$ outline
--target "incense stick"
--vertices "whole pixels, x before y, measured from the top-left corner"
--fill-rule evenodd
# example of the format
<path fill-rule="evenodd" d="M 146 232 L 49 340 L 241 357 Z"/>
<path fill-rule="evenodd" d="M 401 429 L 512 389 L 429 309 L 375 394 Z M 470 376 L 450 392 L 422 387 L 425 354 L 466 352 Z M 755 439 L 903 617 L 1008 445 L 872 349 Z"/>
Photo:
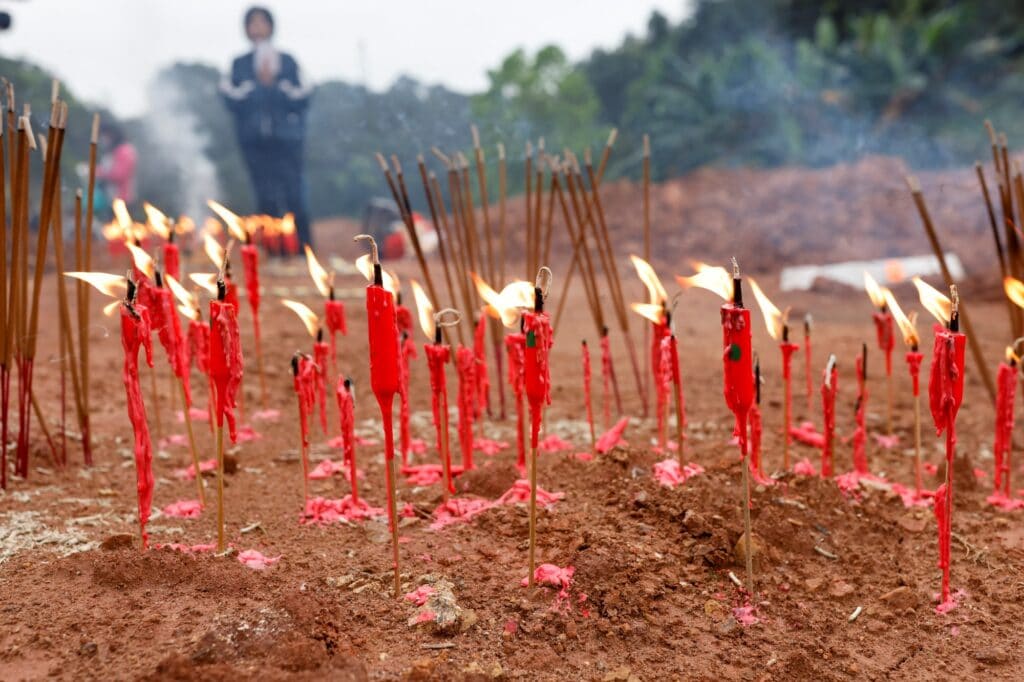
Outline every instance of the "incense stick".
<path fill-rule="evenodd" d="M 613 128 L 610 132 L 608 137 L 601 157 L 597 174 L 597 183 L 594 187 L 599 187 L 602 182 L 607 163 L 609 159 L 612 148 L 614 146 L 618 133 L 617 128 Z"/>
<path fill-rule="evenodd" d="M 643 232 L 643 257 L 649 264 L 651 260 L 650 204 L 650 143 L 648 134 L 643 134 L 642 150 L 643 154 L 642 165 L 642 210 Z M 651 370 L 649 354 L 645 353 L 643 361 L 643 372 L 644 384 L 643 389 L 645 396 L 650 397 Z M 643 325 L 643 347 L 647 348 L 650 344 L 650 325 Z"/>
<path fill-rule="evenodd" d="M 948 287 L 955 284 L 946 262 L 944 253 L 941 247 L 919 183 L 915 177 L 907 176 L 906 180 L 934 254 L 939 264 L 942 275 Z M 991 400 L 994 405 L 996 393 L 991 374 L 985 370 L 986 366 L 978 337 L 974 334 L 973 327 L 962 301 L 959 308 L 959 315 L 964 325 L 965 329 L 978 372 L 982 378 Z"/>
<path fill-rule="evenodd" d="M 506 239 L 506 205 L 507 183 L 507 168 L 505 150 L 503 143 L 498 143 L 499 193 L 499 273 L 498 282 L 504 282 L 506 273 L 507 244 Z"/>

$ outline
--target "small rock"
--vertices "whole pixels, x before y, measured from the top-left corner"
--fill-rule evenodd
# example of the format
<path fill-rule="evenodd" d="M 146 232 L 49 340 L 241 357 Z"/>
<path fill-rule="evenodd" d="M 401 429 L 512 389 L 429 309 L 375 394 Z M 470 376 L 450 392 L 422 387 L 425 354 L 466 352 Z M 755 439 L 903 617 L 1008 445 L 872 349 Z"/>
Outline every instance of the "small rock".
<path fill-rule="evenodd" d="M 684 515 L 682 522 L 683 527 L 693 536 L 705 536 L 710 534 L 711 530 L 706 520 L 702 515 L 692 510 L 687 510 Z"/>
<path fill-rule="evenodd" d="M 808 591 L 813 592 L 817 591 L 824 583 L 824 579 L 820 577 L 813 577 L 809 578 L 805 581 L 805 585 Z"/>
<path fill-rule="evenodd" d="M 100 545 L 101 549 L 108 551 L 115 551 L 121 549 L 131 548 L 134 543 L 134 536 L 126 533 L 112 535 L 106 538 Z"/>
<path fill-rule="evenodd" d="M 603 678 L 603 682 L 639 682 L 639 678 L 631 673 L 631 669 L 627 666 L 622 666 L 605 674 Z"/>
<path fill-rule="evenodd" d="M 899 611 L 903 611 L 917 607 L 919 602 L 917 594 L 907 586 L 900 586 L 884 594 L 880 597 L 880 601 L 888 605 L 895 610 Z"/>
<path fill-rule="evenodd" d="M 755 571 L 760 571 L 760 564 L 764 551 L 765 546 L 762 540 L 755 534 L 751 536 L 750 548 L 753 567 Z M 745 567 L 747 558 L 746 551 L 746 532 L 740 536 L 733 549 L 734 558 L 737 566 Z"/>
<path fill-rule="evenodd" d="M 90 657 L 95 656 L 98 651 L 98 645 L 94 642 L 86 642 L 81 645 L 79 651 L 79 655 Z"/>
<path fill-rule="evenodd" d="M 975 659 L 982 663 L 993 665 L 1005 664 L 1010 661 L 1010 656 L 1002 649 L 995 647 L 991 647 L 977 651 L 974 655 Z"/>
<path fill-rule="evenodd" d="M 829 594 L 833 597 L 839 598 L 847 596 L 851 594 L 855 591 L 854 587 L 845 581 L 837 580 L 830 585 Z"/>
<path fill-rule="evenodd" d="M 457 603 L 453 591 L 453 584 L 446 579 L 429 576 L 425 581 L 434 587 L 434 592 L 428 597 L 426 601 L 408 621 L 409 627 L 427 626 L 436 634 L 454 634 L 458 632 L 463 632 L 477 622 L 476 613 L 470 610 L 463 610 Z"/>
<path fill-rule="evenodd" d="M 238 470 L 239 466 L 238 459 L 236 456 L 229 454 L 225 454 L 224 459 L 224 473 L 228 475 L 234 475 Z"/>

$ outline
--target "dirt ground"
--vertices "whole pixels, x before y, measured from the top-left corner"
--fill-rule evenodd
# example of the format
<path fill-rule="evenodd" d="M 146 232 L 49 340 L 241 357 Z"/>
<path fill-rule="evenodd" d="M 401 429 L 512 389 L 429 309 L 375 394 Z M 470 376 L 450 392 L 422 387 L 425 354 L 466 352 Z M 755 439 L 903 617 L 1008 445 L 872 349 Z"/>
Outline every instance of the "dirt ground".
<path fill-rule="evenodd" d="M 525 506 L 493 506 L 465 523 L 430 529 L 441 487 L 400 484 L 399 501 L 415 511 L 401 522 L 402 593 L 447 582 L 461 612 L 448 632 L 418 621 L 418 607 L 391 594 L 389 537 L 385 520 L 301 526 L 302 478 L 288 357 L 310 341 L 294 315 L 276 303 L 287 292 L 316 305 L 303 272 L 278 267 L 265 275 L 264 340 L 271 406 L 282 414 L 276 422 L 250 420 L 260 401 L 253 362 L 246 366 L 244 417 L 263 437 L 231 448 L 239 469 L 227 478 L 225 500 L 228 537 L 237 550 L 255 549 L 281 560 L 264 570 L 252 570 L 230 556 L 139 548 L 130 428 L 126 418 L 116 320 L 93 316 L 95 467 L 82 468 L 76 441 L 68 440 L 70 467 L 55 470 L 41 437 L 35 440 L 31 474 L 0 497 L 0 679 L 134 679 L 666 679 L 1020 679 L 1024 673 L 1017 611 L 1024 594 L 1024 512 L 997 511 L 985 503 L 991 487 L 993 410 L 972 366 L 959 422 L 960 452 L 971 460 L 957 476 L 952 585 L 963 592 L 958 608 L 943 616 L 935 613 L 933 596 L 939 589 L 935 522 L 930 508 L 906 509 L 897 495 L 870 487 L 845 496 L 831 480 L 787 474 L 753 492 L 753 527 L 759 544 L 754 623 L 746 623 L 743 594 L 729 577 L 745 575 L 733 551 L 742 531 L 740 466 L 721 387 L 718 300 L 706 292 L 686 292 L 677 313 L 688 422 L 685 459 L 706 469 L 673 490 L 653 478 L 655 421 L 644 418 L 620 332 L 611 332 L 625 415 L 632 417 L 623 446 L 587 461 L 573 455 L 590 450 L 582 402 L 579 340 L 598 346 L 580 287 L 575 286 L 553 349 L 553 400 L 544 433 L 567 439 L 574 449 L 540 456 L 540 487 L 566 497 L 538 515 L 539 562 L 576 568 L 567 594 L 520 586 L 527 573 L 527 515 Z M 830 352 L 839 358 L 838 431 L 852 434 L 855 396 L 853 363 L 862 341 L 869 341 L 869 425 L 873 433 L 885 432 L 885 384 L 865 294 L 824 287 L 775 301 L 814 314 L 815 408 L 807 412 L 801 350 L 794 368 L 794 420 L 821 421 L 816 382 Z M 363 301 L 347 298 L 349 334 L 340 345 L 340 367 L 356 381 L 359 435 L 379 442 L 379 416 L 368 386 Z M 895 364 L 897 448 L 887 450 L 870 440 L 871 471 L 911 485 L 913 408 L 900 348 Z M 779 355 L 757 318 L 755 340 L 764 368 L 765 470 L 781 468 L 781 394 Z M 478 469 L 459 479 L 460 496 L 496 499 L 517 480 L 512 447 L 493 456 L 477 453 Z M 1005 306 L 969 288 L 963 292 L 993 371 L 1008 336 Z M 173 471 L 189 464 L 187 448 L 170 443 L 157 451 L 154 510 L 195 495 L 194 483 L 177 479 Z M 206 544 L 215 540 L 215 515 L 210 508 L 196 519 L 153 514 L 152 543 Z M 41 343 L 36 382 L 52 429 L 56 430 L 59 369 L 49 335 Z M 413 435 L 432 444 L 427 373 L 422 353 L 412 372 Z M 358 447 L 363 495 L 375 506 L 385 505 L 381 446 Z M 185 431 L 173 418 L 166 359 L 157 351 L 162 437 Z M 333 406 L 327 438 L 314 426 L 313 460 L 342 458 L 326 441 L 338 434 Z M 513 442 L 513 420 L 497 416 L 478 429 L 485 437 Z M 338 499 L 349 491 L 344 478 L 311 481 L 311 494 Z M 925 458 L 940 465 L 943 453 L 925 410 Z M 213 457 L 213 442 L 205 421 L 196 423 L 203 458 Z M 851 444 L 838 445 L 836 471 L 851 470 Z M 251 357 L 251 319 L 243 300 L 243 346 Z M 595 414 L 601 423 L 599 364 L 595 356 Z M 795 444 L 794 455 L 818 463 L 818 451 Z M 44 324 L 57 324 L 50 297 L 44 296 Z M 896 295 L 910 305 L 913 288 L 902 284 Z M 152 410 L 148 372 L 143 374 L 147 410 Z M 642 347 L 641 319 L 631 324 L 638 347 Z M 641 300 L 641 291 L 629 276 L 630 299 Z M 771 276 L 762 278 L 769 296 L 778 293 Z M 358 292 L 359 280 L 347 277 L 340 285 Z M 417 462 L 437 462 L 430 446 Z M 667 286 L 677 272 L 660 268 Z M 921 324 L 929 357 L 931 333 Z"/>

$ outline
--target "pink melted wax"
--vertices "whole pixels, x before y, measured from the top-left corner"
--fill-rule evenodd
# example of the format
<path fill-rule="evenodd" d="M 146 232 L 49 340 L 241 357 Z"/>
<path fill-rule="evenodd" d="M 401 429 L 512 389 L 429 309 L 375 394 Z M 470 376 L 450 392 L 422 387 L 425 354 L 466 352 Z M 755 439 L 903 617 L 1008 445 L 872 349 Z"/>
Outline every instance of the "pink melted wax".
<path fill-rule="evenodd" d="M 507 505 L 528 503 L 530 498 L 530 484 L 528 480 L 520 479 L 515 482 L 511 488 L 499 497 L 495 504 Z M 538 487 L 536 492 L 537 498 L 537 504 L 543 507 L 550 507 L 565 497 L 565 493 L 561 492 L 550 493 Z"/>
<path fill-rule="evenodd" d="M 410 485 L 423 487 L 432 485 L 442 480 L 443 476 L 443 468 L 441 464 L 424 464 L 411 466 L 401 468 L 401 473 Z M 464 472 L 460 465 L 452 465 L 451 470 L 451 474 L 453 477 Z"/>
<path fill-rule="evenodd" d="M 576 568 L 572 565 L 562 568 L 553 564 L 545 563 L 536 567 L 534 573 L 534 583 L 539 586 L 556 588 L 558 590 L 551 610 L 567 611 L 571 608 L 572 602 L 570 593 Z M 583 603 L 587 598 L 584 593 L 578 596 L 578 603 Z M 521 579 L 521 586 L 525 587 L 529 585 L 528 577 Z"/>
<path fill-rule="evenodd" d="M 873 437 L 878 445 L 886 449 L 894 449 L 899 443 L 900 437 L 894 433 L 893 435 L 881 434 L 875 433 Z"/>
<path fill-rule="evenodd" d="M 795 474 L 805 476 L 813 477 L 818 475 L 817 469 L 814 465 L 807 457 L 794 464 L 793 470 Z"/>
<path fill-rule="evenodd" d="M 283 556 L 269 557 L 256 550 L 251 549 L 242 551 L 238 555 L 238 560 L 242 565 L 254 570 L 263 570 L 280 561 Z"/>
<path fill-rule="evenodd" d="M 200 516 L 203 508 L 198 500 L 180 500 L 170 504 L 161 510 L 164 515 L 173 517 L 184 518 L 196 518 Z"/>
<path fill-rule="evenodd" d="M 816 430 L 814 423 L 806 420 L 799 425 L 790 427 L 790 435 L 792 439 L 803 444 L 820 449 L 824 447 L 824 435 Z"/>
<path fill-rule="evenodd" d="M 755 607 L 752 605 L 747 605 L 743 606 L 732 608 L 732 614 L 734 618 L 741 626 L 746 627 L 757 624 L 761 621 L 755 614 Z"/>
<path fill-rule="evenodd" d="M 596 445 L 597 452 L 602 454 L 607 452 L 619 444 L 624 443 L 623 438 L 624 433 L 629 424 L 629 417 L 622 417 L 616 424 L 598 438 Z"/>
<path fill-rule="evenodd" d="M 368 518 L 383 516 L 385 513 L 383 509 L 370 506 L 365 500 L 353 500 L 352 495 L 347 495 L 342 499 L 329 499 L 321 497 L 315 497 L 307 500 L 304 512 L 300 519 L 300 524 L 308 525 L 319 524 L 328 524 L 343 521 L 360 521 Z"/>
<path fill-rule="evenodd" d="M 253 413 L 252 418 L 257 421 L 277 421 L 280 416 L 280 411 L 275 409 L 266 409 L 264 410 L 259 410 Z"/>
<path fill-rule="evenodd" d="M 543 439 L 540 443 L 538 447 L 540 451 L 548 453 L 557 453 L 573 449 L 572 444 L 555 434 L 551 434 Z"/>
<path fill-rule="evenodd" d="M 427 601 L 436 591 L 434 587 L 430 585 L 421 585 L 411 592 L 407 593 L 403 596 L 404 600 L 412 602 L 417 607 L 424 605 Z"/>
<path fill-rule="evenodd" d="M 159 448 L 166 448 L 170 446 L 183 446 L 188 445 L 188 440 L 186 435 L 182 434 L 170 434 L 170 435 L 160 440 L 158 444 Z"/>
<path fill-rule="evenodd" d="M 193 420 L 208 421 L 209 417 L 208 411 L 200 408 L 193 407 L 189 409 L 190 416 Z M 176 418 L 178 423 L 184 423 L 184 415 L 183 411 L 179 410 L 176 413 Z"/>
<path fill-rule="evenodd" d="M 990 495 L 987 499 L 988 504 L 999 509 L 1010 511 L 1024 509 L 1024 500 L 1007 496 L 1004 492 L 1000 491 Z"/>
<path fill-rule="evenodd" d="M 653 474 L 656 480 L 663 486 L 673 488 L 684 483 L 694 476 L 704 473 L 704 468 L 697 464 L 690 463 L 681 467 L 677 459 L 667 459 L 656 463 L 653 468 Z"/>
<path fill-rule="evenodd" d="M 308 479 L 318 480 L 331 478 L 333 475 L 338 474 L 348 475 L 349 470 L 346 465 L 336 463 L 329 459 L 324 459 L 318 463 L 316 467 L 308 474 Z M 357 470 L 357 478 L 364 479 L 366 474 L 361 470 Z"/>
<path fill-rule="evenodd" d="M 188 467 L 174 470 L 175 477 L 181 480 L 194 480 L 196 474 L 194 465 L 189 465 Z M 200 471 L 204 473 L 216 471 L 217 467 L 217 463 L 216 459 L 209 459 L 200 462 Z"/>
<path fill-rule="evenodd" d="M 437 531 L 442 530 L 448 526 L 459 523 L 468 523 L 477 515 L 494 506 L 493 502 L 480 498 L 452 498 L 437 507 L 434 512 L 435 519 L 430 526 L 431 530 Z"/>
<path fill-rule="evenodd" d="M 920 494 L 915 490 L 898 483 L 892 483 L 891 488 L 892 492 L 899 495 L 905 507 L 909 508 L 916 507 L 929 507 L 933 505 L 934 501 L 934 491 L 922 490 Z"/>
<path fill-rule="evenodd" d="M 249 425 L 238 427 L 236 442 L 249 442 L 263 439 L 263 436 Z"/>
<path fill-rule="evenodd" d="M 474 440 L 474 448 L 479 451 L 488 456 L 493 456 L 508 448 L 510 443 L 480 437 L 475 439 Z"/>
<path fill-rule="evenodd" d="M 967 592 L 961 589 L 959 589 L 950 594 L 949 598 L 943 602 L 940 592 L 933 595 L 933 601 L 938 602 L 935 608 L 935 612 L 940 615 L 948 613 L 957 608 L 961 599 L 967 596 Z"/>

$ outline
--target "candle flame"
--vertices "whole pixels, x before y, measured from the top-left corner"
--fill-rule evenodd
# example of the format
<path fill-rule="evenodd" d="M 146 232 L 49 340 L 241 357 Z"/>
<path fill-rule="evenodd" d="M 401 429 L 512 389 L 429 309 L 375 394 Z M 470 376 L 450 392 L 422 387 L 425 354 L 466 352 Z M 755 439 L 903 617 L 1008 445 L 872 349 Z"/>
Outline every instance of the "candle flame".
<path fill-rule="evenodd" d="M 665 320 L 665 310 L 663 304 L 651 303 L 631 303 L 630 306 L 632 310 L 648 320 L 656 324 L 664 324 Z"/>
<path fill-rule="evenodd" d="M 180 216 L 175 224 L 176 231 L 181 234 L 187 234 L 195 231 L 196 225 L 194 221 L 188 216 L 183 215 Z"/>
<path fill-rule="evenodd" d="M 287 213 L 281 220 L 279 224 L 279 230 L 282 235 L 290 235 L 296 232 L 296 227 L 293 213 Z"/>
<path fill-rule="evenodd" d="M 1024 307 L 1024 282 L 1013 277 L 1007 276 L 1003 281 L 1005 293 L 1012 303 L 1020 307 Z"/>
<path fill-rule="evenodd" d="M 882 309 L 886 306 L 885 291 L 887 290 L 880 286 L 869 272 L 863 271 L 864 279 L 865 289 L 873 305 L 878 309 Z"/>
<path fill-rule="evenodd" d="M 152 258 L 146 251 L 130 242 L 126 242 L 126 246 L 132 255 L 133 262 L 136 268 L 148 278 L 153 279 L 155 275 L 156 269 L 155 264 Z"/>
<path fill-rule="evenodd" d="M 761 288 L 753 278 L 747 278 L 756 300 L 764 318 L 767 330 L 771 338 L 777 341 L 781 338 L 784 326 L 787 324 L 789 310 L 782 311 L 766 296 Z"/>
<path fill-rule="evenodd" d="M 647 289 L 649 296 L 649 303 L 660 305 L 664 304 L 668 299 L 666 291 L 652 266 L 645 260 L 635 255 L 630 255 L 630 259 L 634 266 L 640 279 Z"/>
<path fill-rule="evenodd" d="M 184 315 L 190 319 L 197 322 L 200 318 L 200 313 L 198 308 L 189 306 L 185 304 L 180 304 L 177 309 Z"/>
<path fill-rule="evenodd" d="M 191 273 L 189 276 L 192 282 L 200 287 L 212 295 L 216 297 L 218 293 L 217 283 L 218 275 L 214 273 Z"/>
<path fill-rule="evenodd" d="M 373 282 L 373 263 L 369 254 L 365 254 L 356 259 L 355 266 L 360 273 L 369 281 Z M 382 274 L 383 288 L 394 295 L 397 293 L 399 284 L 397 278 L 387 271 L 382 269 Z"/>
<path fill-rule="evenodd" d="M 514 328 L 518 322 L 523 309 L 529 310 L 534 308 L 534 285 L 528 282 L 520 280 L 514 281 L 505 286 L 500 293 L 491 288 L 486 282 L 475 273 L 470 273 L 479 294 L 486 304 L 484 311 L 500 320 L 505 327 Z"/>
<path fill-rule="evenodd" d="M 113 315 L 119 308 L 123 302 L 115 300 L 109 303 L 103 307 L 102 311 L 104 316 L 109 317 Z"/>
<path fill-rule="evenodd" d="M 434 337 L 436 325 L 434 319 L 434 308 L 427 295 L 420 285 L 416 280 L 410 280 L 410 284 L 413 292 L 414 298 L 417 308 L 417 312 L 420 325 L 423 332 L 432 343 Z"/>
<path fill-rule="evenodd" d="M 904 312 L 890 290 L 884 289 L 885 304 L 895 320 L 902 334 L 905 345 L 911 348 L 916 348 L 919 344 L 919 338 L 916 327 L 916 313 L 912 312 L 909 316 Z"/>
<path fill-rule="evenodd" d="M 1005 351 L 1005 358 L 1007 363 L 1020 363 L 1020 358 L 1015 352 L 1013 346 L 1006 346 Z"/>
<path fill-rule="evenodd" d="M 218 269 L 224 265 L 225 251 L 221 244 L 213 237 L 208 233 L 204 235 L 204 251 L 208 257 Z"/>
<path fill-rule="evenodd" d="M 695 287 L 705 289 L 716 294 L 726 301 L 731 301 L 733 293 L 733 281 L 731 275 L 725 268 L 711 265 L 695 260 L 692 264 L 697 274 L 688 277 L 676 276 L 677 281 L 683 288 L 691 288 Z"/>
<path fill-rule="evenodd" d="M 96 289 L 105 295 L 119 299 L 124 297 L 127 291 L 127 279 L 123 276 L 104 273 L 75 271 L 73 272 L 66 272 L 65 276 L 83 281 Z"/>
<path fill-rule="evenodd" d="M 130 234 L 132 230 L 133 221 L 129 213 L 125 203 L 121 198 L 112 200 L 111 208 L 117 223 L 125 235 Z"/>
<path fill-rule="evenodd" d="M 213 200 L 208 200 L 207 205 L 226 225 L 230 234 L 236 239 L 243 242 L 247 241 L 248 234 L 244 228 L 238 215 L 234 213 L 219 203 Z"/>
<path fill-rule="evenodd" d="M 174 296 L 181 304 L 192 307 L 196 307 L 198 303 L 194 295 L 190 292 L 179 282 L 171 275 L 164 275 L 164 279 L 167 283 Z"/>
<path fill-rule="evenodd" d="M 309 272 L 320 294 L 326 298 L 330 295 L 332 281 L 333 277 L 322 266 L 317 259 L 311 247 L 308 244 L 304 246 Z"/>
<path fill-rule="evenodd" d="M 151 230 L 160 237 L 166 240 L 170 237 L 172 229 L 171 222 L 164 213 L 148 202 L 144 202 L 143 206 L 146 216 L 148 225 Z"/>
<path fill-rule="evenodd" d="M 221 223 L 215 218 L 211 217 L 206 218 L 203 223 L 203 226 L 201 230 L 204 235 L 216 236 L 221 234 L 223 230 Z"/>
<path fill-rule="evenodd" d="M 952 311 L 952 304 L 951 300 L 939 291 L 926 283 L 919 277 L 914 277 L 912 280 L 917 289 L 922 306 L 934 317 L 942 324 L 948 324 L 950 320 Z"/>
<path fill-rule="evenodd" d="M 302 303 L 295 301 L 286 299 L 281 301 L 282 304 L 297 314 L 305 326 L 311 337 L 316 338 L 320 326 L 318 317 L 309 307 Z"/>

